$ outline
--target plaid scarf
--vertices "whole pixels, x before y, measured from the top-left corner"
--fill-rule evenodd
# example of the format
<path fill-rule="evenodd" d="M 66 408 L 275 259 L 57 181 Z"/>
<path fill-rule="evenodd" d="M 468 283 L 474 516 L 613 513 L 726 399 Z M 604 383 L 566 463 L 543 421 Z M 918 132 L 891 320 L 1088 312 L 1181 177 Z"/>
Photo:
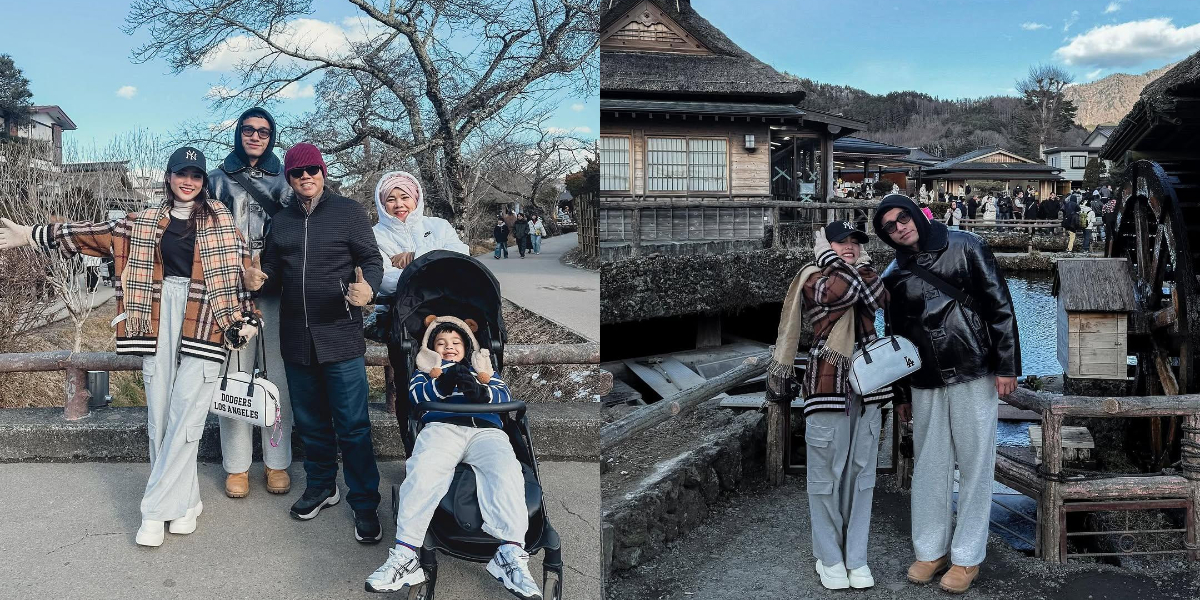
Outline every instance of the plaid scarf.
<path fill-rule="evenodd" d="M 240 239 L 231 215 L 217 207 L 214 200 L 200 200 L 208 203 L 210 218 L 198 221 L 196 239 L 200 255 L 207 300 L 217 324 L 223 331 L 233 325 L 234 315 L 240 308 L 241 265 Z M 155 297 L 161 288 L 161 281 L 155 281 L 157 249 L 165 219 L 169 219 L 170 206 L 165 203 L 156 210 L 144 210 L 136 220 L 130 235 L 128 262 L 122 275 L 123 297 L 127 318 L 125 326 L 129 336 L 147 335 L 154 331 L 152 307 Z"/>

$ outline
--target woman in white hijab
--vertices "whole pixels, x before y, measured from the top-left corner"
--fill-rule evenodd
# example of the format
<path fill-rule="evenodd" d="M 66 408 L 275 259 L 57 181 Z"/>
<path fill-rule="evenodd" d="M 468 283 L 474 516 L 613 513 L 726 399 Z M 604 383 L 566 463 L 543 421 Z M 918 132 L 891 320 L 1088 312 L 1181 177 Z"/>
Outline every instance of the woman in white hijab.
<path fill-rule="evenodd" d="M 461 241 L 452 225 L 444 219 L 424 215 L 424 199 L 423 188 L 418 178 L 408 172 L 392 171 L 383 175 L 376 187 L 375 198 L 379 222 L 372 228 L 384 262 L 384 275 L 380 293 L 390 294 L 395 292 L 398 278 L 404 267 L 420 256 L 432 250 L 449 250 L 469 255 L 469 247 Z"/>

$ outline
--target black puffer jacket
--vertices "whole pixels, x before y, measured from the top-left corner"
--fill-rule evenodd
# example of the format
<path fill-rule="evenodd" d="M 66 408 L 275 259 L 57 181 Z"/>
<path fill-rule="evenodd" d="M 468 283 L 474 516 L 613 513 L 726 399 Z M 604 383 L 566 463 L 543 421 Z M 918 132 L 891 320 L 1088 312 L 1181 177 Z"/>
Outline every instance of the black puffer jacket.
<path fill-rule="evenodd" d="M 909 339 L 918 347 L 923 367 L 909 379 L 912 387 L 928 389 L 966 382 L 991 374 L 1016 377 L 1021 373 L 1018 332 L 1012 301 L 1005 279 L 986 242 L 973 233 L 948 230 L 944 224 L 925 220 L 914 202 L 906 196 L 894 194 L 883 199 L 874 219 L 875 230 L 882 232 L 883 215 L 893 208 L 903 208 L 913 215 L 920 236 L 918 253 L 894 243 L 886 233 L 880 238 L 897 249 L 897 257 L 883 273 L 884 284 L 891 296 L 887 318 L 893 332 Z M 973 298 L 973 309 L 963 306 L 905 268 L 912 260 Z"/>

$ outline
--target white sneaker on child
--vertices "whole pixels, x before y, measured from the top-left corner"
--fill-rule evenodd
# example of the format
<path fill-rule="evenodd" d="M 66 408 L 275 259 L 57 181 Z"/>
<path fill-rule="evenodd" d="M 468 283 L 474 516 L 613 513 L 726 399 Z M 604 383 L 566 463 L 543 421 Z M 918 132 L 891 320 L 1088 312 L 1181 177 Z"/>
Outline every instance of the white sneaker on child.
<path fill-rule="evenodd" d="M 516 596 L 525 600 L 540 600 L 542 595 L 528 568 L 529 554 L 517 544 L 502 544 L 486 567 L 488 573 L 502 583 L 506 589 Z"/>
<path fill-rule="evenodd" d="M 161 546 L 165 537 L 165 521 L 160 521 L 143 519 L 135 537 L 136 543 L 141 546 L 156 547 Z"/>
<path fill-rule="evenodd" d="M 403 546 L 389 550 L 389 556 L 385 563 L 370 575 L 365 581 L 365 590 L 369 592 L 390 592 L 399 591 L 411 586 L 416 586 L 426 581 L 425 572 L 421 567 L 416 553 L 412 549 Z"/>
<path fill-rule="evenodd" d="M 850 585 L 844 563 L 840 562 L 831 566 L 826 566 L 822 564 L 820 560 L 816 560 L 816 571 L 820 578 L 821 584 L 827 589 L 833 590 L 838 589 L 847 589 Z"/>

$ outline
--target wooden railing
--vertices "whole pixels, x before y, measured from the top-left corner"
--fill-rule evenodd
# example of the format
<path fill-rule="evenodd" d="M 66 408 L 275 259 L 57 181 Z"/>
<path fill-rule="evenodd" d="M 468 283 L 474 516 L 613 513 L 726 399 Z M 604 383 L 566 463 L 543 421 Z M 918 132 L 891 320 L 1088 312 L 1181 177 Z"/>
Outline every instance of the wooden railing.
<path fill-rule="evenodd" d="M 1196 524 L 1200 521 L 1200 394 L 1144 397 L 1094 397 L 1045 395 L 1019 388 L 1003 400 L 1016 407 L 1041 414 L 1042 448 L 1042 469 L 1038 470 L 997 453 L 995 479 L 1038 500 L 1036 552 L 1048 562 L 1065 562 L 1067 552 L 1066 511 L 1063 505 L 1069 501 L 1087 501 L 1095 510 L 1104 510 L 1107 503 L 1115 506 L 1120 501 L 1138 501 L 1150 504 L 1165 499 L 1186 500 L 1186 546 L 1189 559 L 1198 559 Z M 1098 478 L 1060 478 L 1063 468 L 1061 429 L 1065 417 L 1178 417 L 1184 420 L 1182 474 L 1114 474 Z"/>
<path fill-rule="evenodd" d="M 65 419 L 74 420 L 88 416 L 90 393 L 85 383 L 88 371 L 129 371 L 142 369 L 142 358 L 138 356 L 125 356 L 110 352 L 85 352 L 55 351 L 53 352 L 0 354 L 0 373 L 62 371 L 66 372 L 66 390 Z M 558 364 L 598 364 L 600 360 L 600 343 L 589 342 L 577 344 L 545 344 L 527 345 L 509 344 L 504 349 L 504 364 L 524 366 Z M 367 366 L 384 367 L 387 384 L 387 405 L 391 411 L 395 405 L 395 387 L 386 348 L 379 346 L 369 346 L 365 357 Z"/>
<path fill-rule="evenodd" d="M 1028 252 L 1033 252 L 1033 238 L 1036 231 L 1041 230 L 1047 230 L 1054 231 L 1061 226 L 1061 220 L 1038 220 L 1004 219 L 989 220 L 981 219 L 961 219 L 958 225 L 963 230 L 970 231 L 981 229 L 1000 230 L 998 229 L 1013 230 L 1026 233 L 1029 237 Z"/>

